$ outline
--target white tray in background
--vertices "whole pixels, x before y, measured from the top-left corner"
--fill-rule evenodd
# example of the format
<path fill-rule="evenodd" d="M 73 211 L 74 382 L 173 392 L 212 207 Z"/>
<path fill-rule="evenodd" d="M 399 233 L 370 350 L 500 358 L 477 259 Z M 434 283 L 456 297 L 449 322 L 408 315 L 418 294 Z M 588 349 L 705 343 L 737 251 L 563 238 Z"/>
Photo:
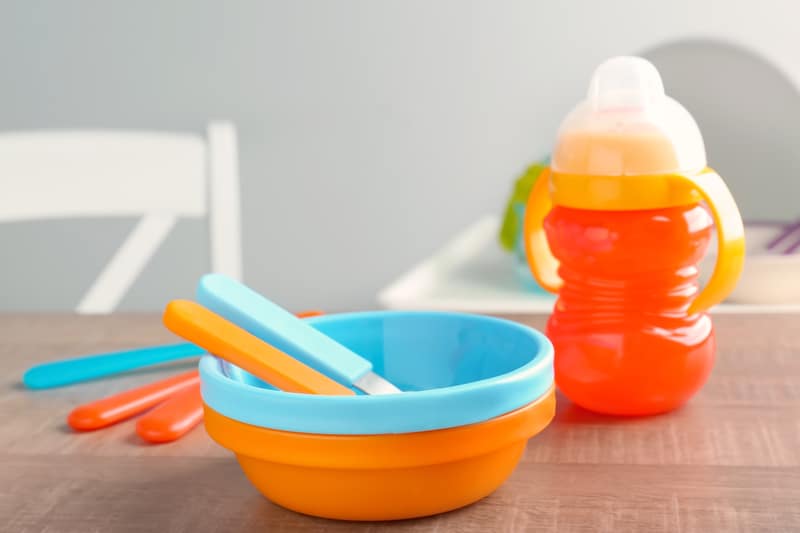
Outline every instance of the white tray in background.
<path fill-rule="evenodd" d="M 501 249 L 496 239 L 499 228 L 499 217 L 489 215 L 480 219 L 454 238 L 435 254 L 410 270 L 381 291 L 378 296 L 379 303 L 388 309 L 422 309 L 501 314 L 550 313 L 555 297 L 524 290 L 516 274 L 513 257 Z M 712 309 L 713 313 L 800 313 L 800 305 L 749 305 L 724 303 Z"/>

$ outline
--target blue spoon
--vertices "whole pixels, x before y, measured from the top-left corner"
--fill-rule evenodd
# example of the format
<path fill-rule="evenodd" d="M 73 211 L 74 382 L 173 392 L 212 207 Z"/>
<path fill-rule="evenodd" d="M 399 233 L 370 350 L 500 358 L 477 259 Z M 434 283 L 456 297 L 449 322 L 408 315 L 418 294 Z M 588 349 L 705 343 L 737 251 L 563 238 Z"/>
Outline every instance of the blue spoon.
<path fill-rule="evenodd" d="M 73 384 L 158 364 L 200 356 L 206 353 L 202 348 L 190 343 L 179 343 L 78 357 L 34 366 L 26 371 L 22 379 L 24 386 L 33 389 L 48 389 Z M 299 316 L 314 316 L 320 312 L 308 311 Z"/>
<path fill-rule="evenodd" d="M 248 287 L 229 277 L 219 274 L 209 274 L 202 277 L 197 287 L 197 299 L 200 304 L 255 336 L 274 346 L 307 365 L 346 385 L 351 385 L 369 394 L 390 394 L 402 392 L 397 387 L 373 371 L 372 363 Z"/>
<path fill-rule="evenodd" d="M 32 389 L 44 389 L 63 386 L 153 365 L 187 358 L 198 357 L 206 353 L 202 348 L 190 343 L 181 343 L 100 354 L 63 360 L 34 366 L 26 371 L 22 379 L 25 386 Z"/>

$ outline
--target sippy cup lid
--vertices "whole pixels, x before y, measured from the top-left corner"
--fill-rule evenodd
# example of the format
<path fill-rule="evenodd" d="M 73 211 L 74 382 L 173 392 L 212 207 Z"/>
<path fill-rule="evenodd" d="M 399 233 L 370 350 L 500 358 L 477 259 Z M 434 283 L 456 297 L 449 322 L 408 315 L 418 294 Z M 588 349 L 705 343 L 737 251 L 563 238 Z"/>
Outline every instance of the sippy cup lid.
<path fill-rule="evenodd" d="M 706 167 L 706 156 L 701 133 L 691 114 L 678 102 L 665 94 L 661 78 L 656 68 L 648 61 L 640 57 L 622 56 L 609 59 L 596 68 L 591 81 L 587 97 L 566 117 L 559 130 L 551 165 L 552 170 L 558 173 L 606 176 L 665 174 L 675 172 L 699 172 Z"/>

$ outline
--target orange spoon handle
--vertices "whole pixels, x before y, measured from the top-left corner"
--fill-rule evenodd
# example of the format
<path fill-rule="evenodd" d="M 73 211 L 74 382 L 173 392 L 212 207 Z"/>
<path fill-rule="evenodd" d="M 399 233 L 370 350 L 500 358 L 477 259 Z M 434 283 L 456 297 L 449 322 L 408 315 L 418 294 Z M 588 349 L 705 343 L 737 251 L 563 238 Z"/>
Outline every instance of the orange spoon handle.
<path fill-rule="evenodd" d="M 320 310 L 308 310 L 295 313 L 298 318 L 310 318 L 325 315 L 325 312 Z"/>
<path fill-rule="evenodd" d="M 276 387 L 288 392 L 334 395 L 355 395 L 353 391 L 310 367 L 300 362 L 248 332 L 200 305 L 190 301 L 176 300 L 169 303 L 165 310 L 163 320 L 166 327 L 181 337 L 234 364 Z"/>
<path fill-rule="evenodd" d="M 203 405 L 199 383 L 180 391 L 160 405 L 151 410 L 138 420 L 136 426 L 136 432 L 143 440 L 153 443 L 160 443 L 173 441 L 178 439 L 195 427 L 203 418 Z"/>
<path fill-rule="evenodd" d="M 68 416 L 67 422 L 73 429 L 81 431 L 93 430 L 108 426 L 144 411 L 160 403 L 177 392 L 189 386 L 198 384 L 200 379 L 197 370 L 188 372 L 120 393 L 76 407 Z"/>

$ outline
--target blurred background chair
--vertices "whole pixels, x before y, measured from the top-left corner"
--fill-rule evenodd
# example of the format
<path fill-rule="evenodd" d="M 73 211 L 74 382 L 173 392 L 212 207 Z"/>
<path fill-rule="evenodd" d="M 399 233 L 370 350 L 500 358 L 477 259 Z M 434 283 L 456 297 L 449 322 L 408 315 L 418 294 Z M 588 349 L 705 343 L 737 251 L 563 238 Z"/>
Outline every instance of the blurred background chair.
<path fill-rule="evenodd" d="M 236 129 L 230 122 L 213 122 L 207 127 L 207 137 L 189 134 L 111 130 L 63 130 L 0 133 L 0 222 L 89 217 L 140 217 L 134 227 L 81 298 L 75 310 L 81 313 L 108 313 L 115 309 L 180 217 L 207 217 L 211 270 L 240 279 L 242 273 L 239 187 Z"/>

